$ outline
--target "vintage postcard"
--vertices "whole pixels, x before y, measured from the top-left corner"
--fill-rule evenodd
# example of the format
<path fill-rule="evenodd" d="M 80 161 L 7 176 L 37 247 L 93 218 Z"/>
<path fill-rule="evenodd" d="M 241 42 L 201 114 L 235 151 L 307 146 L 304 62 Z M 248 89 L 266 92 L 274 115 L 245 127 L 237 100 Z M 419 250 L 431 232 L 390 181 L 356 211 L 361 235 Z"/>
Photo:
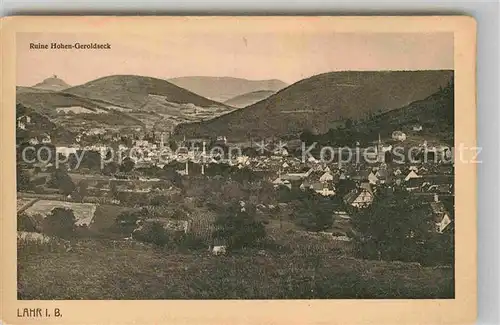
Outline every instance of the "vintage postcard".
<path fill-rule="evenodd" d="M 476 144 L 475 59 L 476 22 L 470 17 L 254 17 L 11 17 L 1 20 L 1 124 L 2 174 L 1 195 L 2 287 L 1 320 L 6 324 L 460 324 L 473 323 L 476 313 L 476 166 L 481 157 Z"/>

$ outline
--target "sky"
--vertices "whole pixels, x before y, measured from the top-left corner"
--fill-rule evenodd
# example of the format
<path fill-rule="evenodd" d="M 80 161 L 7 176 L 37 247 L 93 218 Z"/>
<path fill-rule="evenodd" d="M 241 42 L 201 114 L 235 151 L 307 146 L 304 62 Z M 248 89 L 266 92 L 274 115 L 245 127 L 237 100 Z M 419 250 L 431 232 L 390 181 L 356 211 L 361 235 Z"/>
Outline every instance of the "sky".
<path fill-rule="evenodd" d="M 215 29 L 194 28 L 166 30 L 153 33 L 140 32 L 108 33 L 18 33 L 16 38 L 17 48 L 17 86 L 31 86 L 54 74 L 71 85 L 78 85 L 107 75 L 126 74 L 142 75 L 164 79 L 183 76 L 229 76 L 255 80 L 278 79 L 291 83 L 324 72 L 348 70 L 422 70 L 453 69 L 453 33 L 340 33 L 318 29 L 312 29 L 292 31 L 284 29 L 268 30 L 256 29 Z M 30 49 L 30 43 L 43 43 L 48 44 L 53 43 L 111 43 L 111 50 L 42 50 Z"/>

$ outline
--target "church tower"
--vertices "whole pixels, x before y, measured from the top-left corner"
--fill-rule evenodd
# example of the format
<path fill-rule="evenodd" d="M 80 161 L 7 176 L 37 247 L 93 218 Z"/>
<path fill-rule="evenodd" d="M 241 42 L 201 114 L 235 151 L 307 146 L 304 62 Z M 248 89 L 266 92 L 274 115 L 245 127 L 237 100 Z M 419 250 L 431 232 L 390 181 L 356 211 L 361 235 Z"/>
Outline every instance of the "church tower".
<path fill-rule="evenodd" d="M 383 149 L 382 141 L 381 140 L 380 133 L 379 136 L 377 147 L 377 161 L 383 163 L 381 162 L 385 162 L 385 153 Z"/>

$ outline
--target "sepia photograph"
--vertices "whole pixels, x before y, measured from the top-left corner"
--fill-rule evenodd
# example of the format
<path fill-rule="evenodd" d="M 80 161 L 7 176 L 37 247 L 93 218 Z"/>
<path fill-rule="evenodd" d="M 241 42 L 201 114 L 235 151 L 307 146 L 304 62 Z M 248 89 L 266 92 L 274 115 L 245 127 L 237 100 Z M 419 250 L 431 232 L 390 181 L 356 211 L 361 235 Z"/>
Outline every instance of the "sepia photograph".
<path fill-rule="evenodd" d="M 457 169 L 464 175 L 477 163 L 478 148 L 459 141 L 457 127 L 466 116 L 457 114 L 456 34 L 450 29 L 413 31 L 325 28 L 325 18 L 302 17 L 296 25 L 292 19 L 270 25 L 271 18 L 171 17 L 171 28 L 114 30 L 105 18 L 95 18 L 93 30 L 79 32 L 27 29 L 15 33 L 15 95 L 16 297 L 17 301 L 102 300 L 366 300 L 456 300 L 457 292 L 456 224 L 463 217 L 474 223 L 475 215 L 458 214 L 456 196 Z M 17 308 L 17 318 L 58 317 L 63 311 L 56 309 Z"/>

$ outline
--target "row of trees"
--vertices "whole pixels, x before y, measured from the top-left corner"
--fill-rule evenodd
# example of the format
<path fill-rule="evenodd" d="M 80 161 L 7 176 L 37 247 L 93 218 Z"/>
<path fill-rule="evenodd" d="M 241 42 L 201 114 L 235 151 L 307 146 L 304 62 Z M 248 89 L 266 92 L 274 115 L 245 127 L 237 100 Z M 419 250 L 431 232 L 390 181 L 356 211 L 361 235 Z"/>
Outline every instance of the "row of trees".
<path fill-rule="evenodd" d="M 212 234 L 213 240 L 224 243 L 231 249 L 237 249 L 259 245 L 266 235 L 264 224 L 256 218 L 256 211 L 255 206 L 236 201 L 218 206 L 218 216 L 215 221 L 215 229 Z M 154 212 L 144 207 L 142 208 L 124 212 L 117 216 L 115 222 L 118 230 L 123 233 L 131 233 L 134 238 L 140 241 L 152 243 L 162 246 L 172 243 L 179 245 L 184 245 L 201 248 L 206 246 L 202 244 L 201 238 L 197 238 L 192 234 L 178 233 L 165 229 L 162 223 L 153 219 Z M 171 213 L 162 213 L 161 217 L 169 215 L 171 219 L 188 220 L 186 212 L 179 207 L 165 206 L 166 209 L 171 208 Z"/>
<path fill-rule="evenodd" d="M 41 215 L 32 215 L 20 214 L 18 217 L 17 227 L 18 231 L 40 232 L 50 236 L 55 236 L 63 238 L 72 238 L 75 234 L 78 228 L 76 224 L 76 218 L 73 211 L 71 209 L 56 207 L 45 217 Z"/>
<path fill-rule="evenodd" d="M 289 204 L 292 212 L 291 216 L 296 224 L 309 231 L 324 231 L 333 225 L 333 211 L 339 204 L 336 197 L 335 198 L 325 197 L 316 193 L 312 190 L 308 189 L 304 190 L 297 189 L 296 187 L 289 188 L 285 186 L 280 186 L 277 190 L 277 197 L 279 202 Z"/>

